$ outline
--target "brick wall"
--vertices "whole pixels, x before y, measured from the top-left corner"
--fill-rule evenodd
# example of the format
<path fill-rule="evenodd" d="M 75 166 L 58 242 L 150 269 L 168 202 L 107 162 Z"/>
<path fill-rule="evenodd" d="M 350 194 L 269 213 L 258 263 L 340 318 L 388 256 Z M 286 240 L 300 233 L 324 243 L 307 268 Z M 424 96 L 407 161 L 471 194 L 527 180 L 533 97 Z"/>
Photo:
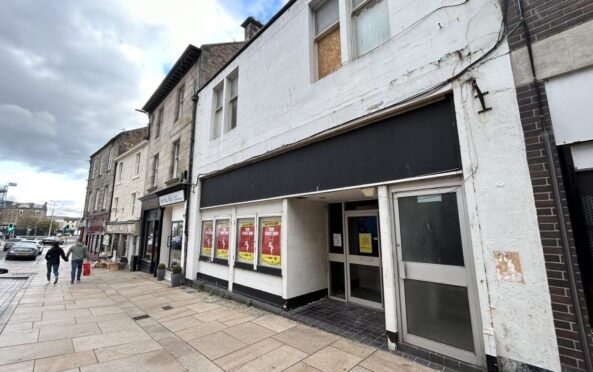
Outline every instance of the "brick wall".
<path fill-rule="evenodd" d="M 541 136 L 541 127 L 538 114 L 535 84 L 530 84 L 517 88 L 517 95 L 525 138 L 527 154 L 539 223 L 540 231 L 545 259 L 557 337 L 562 367 L 584 369 L 582 347 L 577 327 L 572 298 L 569 285 L 566 259 L 564 253 L 559 227 L 558 210 L 556 209 L 549 168 L 544 147 L 544 140 Z M 586 306 L 576 254 L 576 250 L 572 236 L 572 230 L 569 230 L 570 248 L 578 283 L 583 315 L 587 316 Z M 552 137 L 552 143 L 554 151 L 553 155 L 560 188 L 564 215 L 570 229 L 570 218 L 563 186 L 557 152 Z M 544 108 L 544 123 L 552 134 L 551 121 L 543 84 L 540 89 L 543 94 Z M 589 326 L 589 318 L 584 319 Z"/>
<path fill-rule="evenodd" d="M 531 42 L 533 43 L 562 32 L 577 25 L 593 19 L 593 0 L 523 0 L 523 10 L 530 32 Z M 519 14 L 517 4 L 517 0 L 505 0 L 507 4 L 507 24 L 511 27 L 519 21 Z M 522 31 L 520 29 L 509 38 L 509 44 L 512 49 L 518 49 L 525 45 Z"/>

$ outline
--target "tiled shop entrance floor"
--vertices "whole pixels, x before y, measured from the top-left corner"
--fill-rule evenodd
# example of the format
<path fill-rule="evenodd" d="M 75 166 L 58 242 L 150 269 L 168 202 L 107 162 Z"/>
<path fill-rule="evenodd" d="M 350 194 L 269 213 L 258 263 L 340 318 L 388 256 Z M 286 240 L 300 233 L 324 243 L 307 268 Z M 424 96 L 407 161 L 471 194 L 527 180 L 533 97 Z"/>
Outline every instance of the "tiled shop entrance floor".
<path fill-rule="evenodd" d="M 372 309 L 357 305 L 329 299 L 324 299 L 291 311 L 284 315 L 290 318 L 305 324 L 316 327 L 353 340 L 381 349 L 387 349 L 387 341 L 385 331 L 385 317 L 383 311 Z"/>

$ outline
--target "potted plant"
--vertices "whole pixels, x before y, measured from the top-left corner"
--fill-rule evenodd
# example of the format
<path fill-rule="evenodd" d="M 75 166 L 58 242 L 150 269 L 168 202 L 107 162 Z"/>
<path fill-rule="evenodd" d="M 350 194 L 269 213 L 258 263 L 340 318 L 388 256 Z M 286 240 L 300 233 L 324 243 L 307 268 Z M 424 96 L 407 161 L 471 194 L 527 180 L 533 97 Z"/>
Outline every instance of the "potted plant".
<path fill-rule="evenodd" d="M 171 268 L 171 285 L 172 287 L 176 287 L 181 285 L 182 274 L 182 270 L 181 266 L 176 265 Z"/>
<path fill-rule="evenodd" d="M 160 263 L 158 266 L 157 271 L 157 280 L 160 281 L 164 280 L 166 271 L 166 266 L 164 263 Z"/>

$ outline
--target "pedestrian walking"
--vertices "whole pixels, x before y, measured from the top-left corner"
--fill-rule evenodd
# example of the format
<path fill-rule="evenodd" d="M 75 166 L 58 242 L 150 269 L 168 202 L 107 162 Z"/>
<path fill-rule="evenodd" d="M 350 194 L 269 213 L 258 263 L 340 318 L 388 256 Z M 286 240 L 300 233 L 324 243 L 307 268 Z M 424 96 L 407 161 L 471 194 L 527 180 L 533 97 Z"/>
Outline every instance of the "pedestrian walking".
<path fill-rule="evenodd" d="M 48 284 L 51 280 L 51 273 L 52 269 L 55 277 L 54 284 L 57 284 L 59 275 L 60 256 L 65 262 L 68 262 L 68 259 L 65 254 L 62 248 L 60 247 L 59 242 L 55 242 L 45 255 L 45 258 L 47 262 L 47 278 Z"/>
<path fill-rule="evenodd" d="M 77 283 L 81 281 L 81 277 L 83 261 L 86 258 L 88 262 L 89 255 L 88 252 L 88 247 L 84 245 L 81 237 L 74 245 L 70 247 L 67 253 L 66 257 L 69 258 L 72 254 L 71 275 L 71 284 L 73 284 L 76 276 Z"/>

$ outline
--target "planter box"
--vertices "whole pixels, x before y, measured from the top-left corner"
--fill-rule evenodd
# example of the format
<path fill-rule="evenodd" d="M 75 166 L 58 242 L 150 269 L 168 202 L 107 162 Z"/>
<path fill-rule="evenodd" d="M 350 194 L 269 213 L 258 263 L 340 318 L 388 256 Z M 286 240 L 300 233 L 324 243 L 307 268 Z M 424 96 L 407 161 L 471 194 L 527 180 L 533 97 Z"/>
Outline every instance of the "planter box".
<path fill-rule="evenodd" d="M 184 274 L 180 273 L 177 274 L 173 273 L 172 273 L 171 276 L 171 286 L 174 287 L 181 286 L 182 275 Z"/>
<path fill-rule="evenodd" d="M 160 281 L 164 280 L 166 272 L 166 269 L 157 269 L 157 280 Z"/>

